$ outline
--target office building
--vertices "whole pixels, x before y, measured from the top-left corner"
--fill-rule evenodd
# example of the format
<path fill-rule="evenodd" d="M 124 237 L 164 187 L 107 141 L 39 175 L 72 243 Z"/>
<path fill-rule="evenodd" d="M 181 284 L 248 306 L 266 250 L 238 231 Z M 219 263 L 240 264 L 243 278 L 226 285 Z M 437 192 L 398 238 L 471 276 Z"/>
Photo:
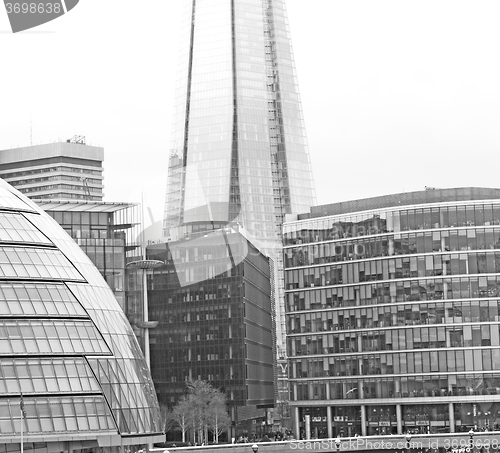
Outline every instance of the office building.
<path fill-rule="evenodd" d="M 326 437 L 416 432 L 423 433 L 456 432 L 474 429 L 499 429 L 500 418 L 500 189 L 461 188 L 427 190 L 318 206 L 284 224 L 287 323 L 292 412 L 296 435 Z"/>
<path fill-rule="evenodd" d="M 109 285 L 120 305 L 129 317 L 129 321 L 133 324 L 138 315 L 137 307 L 127 306 L 126 297 L 126 279 L 125 274 L 127 261 L 140 254 L 140 246 L 137 240 L 139 233 L 139 206 L 135 204 L 125 203 L 74 201 L 37 200 L 37 205 L 51 216 L 75 241 L 90 259 Z"/>
<path fill-rule="evenodd" d="M 273 310 L 271 296 L 269 260 L 250 243 L 241 232 L 227 231 L 223 238 L 216 235 L 199 235 L 188 240 L 147 246 L 147 259 L 166 263 L 148 274 L 149 319 L 158 322 L 157 327 L 151 330 L 151 371 L 161 405 L 173 407 L 187 390 L 186 381 L 201 379 L 207 381 L 227 394 L 229 411 L 233 424 L 231 432 L 250 436 L 251 432 L 262 435 L 266 418 L 266 409 L 273 407 L 275 398 L 273 347 Z"/>
<path fill-rule="evenodd" d="M 193 1 L 185 1 L 174 115 L 173 120 L 164 222 L 165 235 L 171 240 L 177 240 L 195 232 L 221 228 L 230 223 L 242 225 L 257 248 L 270 256 L 276 263 L 276 316 L 278 356 L 284 356 L 284 313 L 282 285 L 281 228 L 284 214 L 306 212 L 315 201 L 315 193 L 285 8 L 284 0 L 213 0 Z"/>
<path fill-rule="evenodd" d="M 90 260 L 54 220 L 36 205 L 4 182 L 0 180 L 0 292 L 0 444 L 4 445 L 3 451 L 20 451 L 21 432 L 25 451 L 90 451 L 95 448 L 122 447 L 160 441 L 164 438 L 159 416 L 159 408 L 150 373 L 130 325 L 109 287 Z"/>
<path fill-rule="evenodd" d="M 58 142 L 47 144 L 0 150 L 0 177 L 31 199 L 44 200 L 74 200 L 103 201 L 103 169 L 102 165 L 104 154 L 103 147 L 90 146 L 85 143 L 85 137 L 76 136 L 65 142 Z"/>

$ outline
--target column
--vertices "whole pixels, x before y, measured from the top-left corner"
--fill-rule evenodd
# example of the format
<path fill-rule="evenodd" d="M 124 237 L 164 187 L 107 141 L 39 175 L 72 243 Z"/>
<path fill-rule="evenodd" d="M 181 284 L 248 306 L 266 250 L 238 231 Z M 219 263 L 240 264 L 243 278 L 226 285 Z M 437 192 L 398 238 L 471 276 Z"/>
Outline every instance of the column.
<path fill-rule="evenodd" d="M 445 279 L 443 285 L 443 299 L 448 299 L 448 284 Z M 446 238 L 442 237 L 441 242 L 441 251 L 445 252 L 446 248 L 446 244 L 445 239 Z M 447 273 L 446 262 L 443 261 L 443 267 L 442 272 L 443 270 L 443 276 L 448 274 Z M 443 225 L 443 222 L 441 222 L 441 225 Z"/>
<path fill-rule="evenodd" d="M 454 410 L 454 406 L 452 402 L 450 402 L 449 405 L 449 419 L 450 427 L 449 425 L 450 433 L 454 433 L 455 431 L 455 425 Z"/>
<path fill-rule="evenodd" d="M 300 414 L 299 407 L 295 407 L 294 406 L 293 411 L 293 412 L 294 434 L 296 439 L 300 439 Z"/>
<path fill-rule="evenodd" d="M 398 379 L 397 378 L 394 382 L 395 386 L 394 387 L 395 397 L 400 397 L 401 395 L 401 391 L 400 380 Z"/>
<path fill-rule="evenodd" d="M 393 257 L 395 249 L 394 244 L 394 238 L 393 236 L 389 236 L 388 245 L 388 255 Z"/>
<path fill-rule="evenodd" d="M 307 440 L 311 439 L 311 426 L 310 421 L 311 423 L 310 415 L 306 415 L 304 416 L 305 430 L 305 439 Z"/>
<path fill-rule="evenodd" d="M 332 410 L 331 406 L 328 406 L 326 407 L 327 411 L 327 434 L 328 438 L 333 438 L 332 421 Z"/>
<path fill-rule="evenodd" d="M 366 407 L 365 405 L 361 405 L 360 407 L 361 411 L 361 434 L 362 436 L 366 436 L 367 435 L 366 416 Z"/>
<path fill-rule="evenodd" d="M 397 403 L 396 408 L 397 428 L 397 434 L 401 435 L 402 433 L 403 435 L 403 425 L 402 414 L 401 405 Z"/>
<path fill-rule="evenodd" d="M 234 426 L 232 422 L 230 429 L 231 430 L 230 434 L 230 438 L 236 438 L 236 428 L 237 412 L 235 407 L 231 407 L 233 408 L 230 408 L 231 413 L 230 415 L 231 419 L 234 423 Z"/>
<path fill-rule="evenodd" d="M 333 437 L 332 428 L 332 419 L 331 406 L 327 406 L 326 408 L 327 416 L 327 434 L 328 438 L 332 438 Z M 330 399 L 330 382 L 326 382 L 326 386 L 325 391 L 326 400 L 329 401 Z"/>

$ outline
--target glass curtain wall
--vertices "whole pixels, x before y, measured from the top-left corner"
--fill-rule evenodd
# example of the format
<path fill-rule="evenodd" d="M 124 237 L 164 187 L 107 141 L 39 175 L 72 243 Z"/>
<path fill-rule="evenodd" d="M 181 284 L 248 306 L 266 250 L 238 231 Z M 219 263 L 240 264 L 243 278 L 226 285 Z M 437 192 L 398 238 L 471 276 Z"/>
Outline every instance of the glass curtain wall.
<path fill-rule="evenodd" d="M 364 435 L 412 432 L 433 433 L 476 429 L 491 430 L 498 426 L 497 402 L 500 395 L 500 274 L 500 201 L 479 200 L 399 207 L 292 222 L 285 225 L 286 316 L 292 393 L 297 435 L 304 427 L 303 420 L 317 400 L 326 413 L 324 417 L 316 417 L 314 427 L 321 436 L 347 435 L 347 431 Z M 349 424 L 344 416 L 334 414 L 340 407 L 359 411 L 361 423 Z"/>

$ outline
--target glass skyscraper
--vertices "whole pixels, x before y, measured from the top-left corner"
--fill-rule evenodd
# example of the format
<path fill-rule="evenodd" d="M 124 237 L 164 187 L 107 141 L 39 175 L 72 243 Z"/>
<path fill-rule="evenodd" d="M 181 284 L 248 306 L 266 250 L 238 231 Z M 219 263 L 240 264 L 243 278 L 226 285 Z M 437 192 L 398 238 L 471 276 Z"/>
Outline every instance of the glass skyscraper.
<path fill-rule="evenodd" d="M 164 234 L 172 240 L 184 238 L 192 232 L 219 229 L 232 222 L 243 226 L 259 249 L 270 255 L 277 264 L 277 269 L 281 269 L 281 227 L 285 213 L 306 211 L 315 203 L 315 193 L 285 8 L 284 0 L 190 0 L 185 2 L 182 30 L 180 58 L 172 133 L 164 223 Z M 284 332 L 283 307 L 278 293 L 277 322 L 278 346 L 282 345 Z M 283 287 L 278 281 L 277 288 Z"/>

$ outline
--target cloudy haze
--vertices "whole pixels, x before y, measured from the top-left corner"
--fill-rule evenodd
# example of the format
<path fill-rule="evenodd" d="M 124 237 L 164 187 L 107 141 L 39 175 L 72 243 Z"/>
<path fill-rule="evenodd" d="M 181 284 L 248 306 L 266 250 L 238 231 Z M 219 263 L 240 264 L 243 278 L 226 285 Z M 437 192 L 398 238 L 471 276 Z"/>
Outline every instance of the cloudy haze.
<path fill-rule="evenodd" d="M 497 168 L 500 116 L 499 1 L 437 1 L 287 0 L 287 7 L 319 204 L 388 193 L 422 189 L 426 186 L 442 187 L 465 186 L 500 186 Z M 171 116 L 177 64 L 180 0 L 81 0 L 77 7 L 59 19 L 26 32 L 11 34 L 6 13 L 0 9 L 0 106 L 0 149 L 63 140 L 77 134 L 87 136 L 87 143 L 105 147 L 105 201 L 139 201 L 142 192 L 158 221 L 162 214 L 166 181 Z"/>

